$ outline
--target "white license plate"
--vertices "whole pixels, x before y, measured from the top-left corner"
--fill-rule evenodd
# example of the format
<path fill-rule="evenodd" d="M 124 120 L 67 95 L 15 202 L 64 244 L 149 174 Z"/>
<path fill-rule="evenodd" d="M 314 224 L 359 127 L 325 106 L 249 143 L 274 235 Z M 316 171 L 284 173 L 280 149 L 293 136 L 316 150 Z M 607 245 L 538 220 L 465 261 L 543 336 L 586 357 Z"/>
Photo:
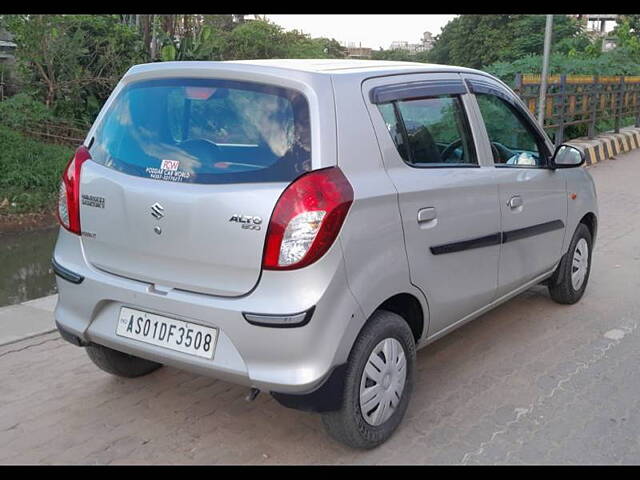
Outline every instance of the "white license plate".
<path fill-rule="evenodd" d="M 181 352 L 209 359 L 213 358 L 218 332 L 216 328 L 205 327 L 192 323 L 125 307 L 121 307 L 120 313 L 116 331 L 117 335 Z"/>

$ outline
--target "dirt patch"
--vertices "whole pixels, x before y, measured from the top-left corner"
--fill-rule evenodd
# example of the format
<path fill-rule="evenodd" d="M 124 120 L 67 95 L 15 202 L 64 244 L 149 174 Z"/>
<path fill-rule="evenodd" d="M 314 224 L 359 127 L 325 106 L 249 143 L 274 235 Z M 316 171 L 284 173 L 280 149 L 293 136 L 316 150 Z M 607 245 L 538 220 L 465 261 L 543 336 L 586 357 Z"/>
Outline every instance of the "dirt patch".
<path fill-rule="evenodd" d="M 33 213 L 11 214 L 8 213 L 0 214 L 0 234 L 5 233 L 14 233 L 38 230 L 52 227 L 58 224 L 54 209 L 49 211 Z"/>

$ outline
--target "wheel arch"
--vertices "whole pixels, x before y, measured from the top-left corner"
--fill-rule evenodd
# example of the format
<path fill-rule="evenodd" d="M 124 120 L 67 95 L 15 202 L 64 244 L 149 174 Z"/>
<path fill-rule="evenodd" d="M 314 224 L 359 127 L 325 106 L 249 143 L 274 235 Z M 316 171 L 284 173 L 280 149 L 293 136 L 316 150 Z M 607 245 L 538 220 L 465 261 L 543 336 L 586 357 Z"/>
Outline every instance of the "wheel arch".
<path fill-rule="evenodd" d="M 588 212 L 580 219 L 579 223 L 586 225 L 590 232 L 592 237 L 592 249 L 594 245 L 596 238 L 598 224 L 597 217 L 594 212 Z"/>
<path fill-rule="evenodd" d="M 421 339 L 424 333 L 425 321 L 425 317 L 424 310 L 418 298 L 412 294 L 408 293 L 398 293 L 388 298 L 377 307 L 364 324 L 361 329 L 369 322 L 375 311 L 384 310 L 392 312 L 403 318 L 410 328 L 413 334 L 416 344 Z"/>

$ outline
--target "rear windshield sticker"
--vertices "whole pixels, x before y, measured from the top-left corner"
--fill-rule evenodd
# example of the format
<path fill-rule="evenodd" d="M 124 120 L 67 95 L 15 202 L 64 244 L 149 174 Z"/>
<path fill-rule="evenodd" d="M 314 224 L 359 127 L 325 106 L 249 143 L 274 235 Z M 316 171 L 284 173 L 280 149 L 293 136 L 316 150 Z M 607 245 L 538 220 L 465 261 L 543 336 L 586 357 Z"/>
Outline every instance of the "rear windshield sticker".
<path fill-rule="evenodd" d="M 175 160 L 162 159 L 160 168 L 148 167 L 145 170 L 149 177 L 153 179 L 160 180 L 177 182 L 181 182 L 186 179 L 189 179 L 191 175 L 190 172 L 182 171 L 178 170 L 181 161 Z"/>
<path fill-rule="evenodd" d="M 161 167 L 160 167 L 162 170 L 177 171 L 179 166 L 180 162 L 176 160 L 171 160 L 163 159 L 161 163 Z"/>

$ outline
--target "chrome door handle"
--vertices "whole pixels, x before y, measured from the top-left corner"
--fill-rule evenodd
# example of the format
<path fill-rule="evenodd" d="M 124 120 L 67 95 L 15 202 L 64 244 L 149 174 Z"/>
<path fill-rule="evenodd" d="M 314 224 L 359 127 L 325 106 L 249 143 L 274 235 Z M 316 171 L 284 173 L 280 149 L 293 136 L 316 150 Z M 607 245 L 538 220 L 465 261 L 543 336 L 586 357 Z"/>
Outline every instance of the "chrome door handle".
<path fill-rule="evenodd" d="M 522 206 L 523 205 L 523 201 L 521 197 L 518 195 L 514 195 L 516 196 L 511 197 L 507 204 L 510 208 L 514 209 Z"/>
<path fill-rule="evenodd" d="M 423 208 L 418 211 L 417 219 L 418 223 L 422 223 L 431 221 L 436 219 L 437 217 L 436 209 L 432 207 L 426 207 L 428 208 Z"/>

